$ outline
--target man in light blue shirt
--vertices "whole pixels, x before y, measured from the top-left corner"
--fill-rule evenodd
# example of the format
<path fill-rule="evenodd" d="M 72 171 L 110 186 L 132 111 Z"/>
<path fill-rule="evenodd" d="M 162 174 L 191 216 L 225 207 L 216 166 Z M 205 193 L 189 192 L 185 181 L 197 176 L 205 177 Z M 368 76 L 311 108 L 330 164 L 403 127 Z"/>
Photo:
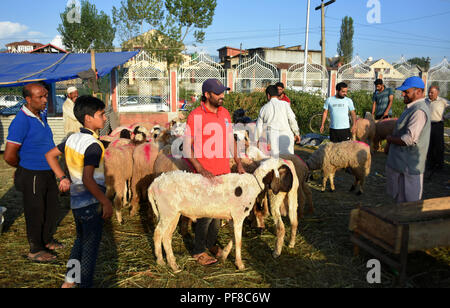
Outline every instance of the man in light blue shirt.
<path fill-rule="evenodd" d="M 347 97 L 348 89 L 348 85 L 342 82 L 336 85 L 336 95 L 327 99 L 324 105 L 324 110 L 322 118 L 322 124 L 320 129 L 320 133 L 324 133 L 324 125 L 329 112 L 330 114 L 330 142 L 340 142 L 350 140 L 352 135 L 356 132 L 356 117 L 355 108 L 352 100 Z M 353 125 L 350 131 L 349 111 L 351 113 Z"/>

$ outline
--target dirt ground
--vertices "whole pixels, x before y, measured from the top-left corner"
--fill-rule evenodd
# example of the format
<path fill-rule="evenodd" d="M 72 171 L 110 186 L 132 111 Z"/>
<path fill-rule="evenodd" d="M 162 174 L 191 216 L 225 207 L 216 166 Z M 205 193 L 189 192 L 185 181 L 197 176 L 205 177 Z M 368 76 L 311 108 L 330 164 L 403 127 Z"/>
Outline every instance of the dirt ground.
<path fill-rule="evenodd" d="M 343 171 L 338 172 L 335 180 L 336 192 L 320 192 L 319 179 L 308 183 L 312 189 L 315 212 L 301 219 L 295 248 L 291 249 L 284 245 L 281 257 L 273 260 L 271 253 L 275 243 L 275 231 L 272 220 L 268 219 L 265 231 L 260 235 L 248 224 L 244 226 L 243 243 L 243 260 L 247 270 L 237 271 L 234 265 L 234 250 L 226 262 L 207 267 L 199 266 L 190 256 L 190 251 L 193 247 L 193 235 L 183 238 L 178 232 L 174 232 L 173 247 L 178 264 L 184 270 L 178 274 L 173 274 L 168 267 L 157 266 L 153 250 L 153 225 L 148 221 L 144 204 L 138 216 L 124 215 L 125 223 L 119 226 L 115 218 L 105 224 L 95 278 L 95 286 L 105 288 L 138 288 L 142 287 L 161 288 L 291 288 L 311 287 L 340 288 L 354 288 L 393 287 L 398 273 L 382 263 L 380 284 L 369 284 L 366 279 L 368 271 L 367 261 L 374 258 L 361 250 L 360 256 L 354 256 L 348 228 L 350 211 L 358 205 L 375 206 L 392 202 L 385 193 L 385 182 L 384 171 L 386 156 L 380 152 L 373 155 L 371 172 L 367 179 L 364 194 L 359 196 L 349 192 L 353 177 Z M 64 279 L 65 268 L 75 236 L 75 228 L 67 196 L 61 196 L 60 220 L 55 238 L 65 245 L 54 264 L 34 264 L 25 259 L 29 248 L 27 241 L 21 194 L 13 188 L 13 170 L 1 159 L 0 164 L 0 205 L 7 208 L 4 231 L 0 238 L 0 287 L 14 288 L 59 287 Z M 407 273 L 408 277 L 406 287 L 450 287 L 450 247 L 409 253 Z M 425 181 L 423 199 L 450 196 L 450 147 L 447 139 L 445 168 Z M 224 246 L 230 238 L 229 228 L 222 228 L 219 234 L 219 242 Z M 299 147 L 295 150 L 304 160 L 313 150 Z M 289 222 L 285 219 L 286 229 L 285 245 L 289 238 Z"/>

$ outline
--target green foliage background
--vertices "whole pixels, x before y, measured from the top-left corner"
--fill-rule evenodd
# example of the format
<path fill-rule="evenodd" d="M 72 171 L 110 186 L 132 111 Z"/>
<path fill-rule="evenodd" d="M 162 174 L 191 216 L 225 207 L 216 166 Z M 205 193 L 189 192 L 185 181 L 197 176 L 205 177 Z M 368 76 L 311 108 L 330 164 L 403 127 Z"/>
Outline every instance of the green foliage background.
<path fill-rule="evenodd" d="M 310 118 L 314 115 L 323 112 L 323 107 L 325 98 L 317 94 L 311 94 L 299 91 L 286 90 L 286 95 L 291 99 L 291 107 L 296 116 L 298 124 L 302 135 L 311 132 L 308 126 Z M 235 110 L 241 108 L 247 111 L 246 115 L 255 120 L 258 116 L 260 108 L 267 102 L 266 94 L 261 92 L 245 93 L 236 93 L 232 92 L 224 96 L 224 106 L 232 115 Z M 366 111 L 372 112 L 372 93 L 365 91 L 351 91 L 348 96 L 353 100 L 358 117 L 364 117 Z M 394 98 L 393 108 L 393 116 L 397 117 L 403 112 L 404 104 L 402 100 Z M 189 106 L 186 116 L 192 110 L 199 106 L 200 102 Z"/>

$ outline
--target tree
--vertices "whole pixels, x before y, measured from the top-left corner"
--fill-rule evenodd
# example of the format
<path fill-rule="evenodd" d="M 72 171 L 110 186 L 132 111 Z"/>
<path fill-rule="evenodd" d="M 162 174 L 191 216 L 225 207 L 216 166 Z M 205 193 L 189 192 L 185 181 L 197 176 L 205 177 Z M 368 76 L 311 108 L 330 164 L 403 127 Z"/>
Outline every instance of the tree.
<path fill-rule="evenodd" d="M 343 18 L 341 26 L 340 39 L 337 50 L 339 56 L 343 59 L 344 63 L 350 63 L 353 57 L 353 34 L 354 36 L 353 20 L 351 17 L 347 16 Z"/>
<path fill-rule="evenodd" d="M 430 67 L 430 61 L 431 61 L 430 57 L 424 58 L 425 57 L 418 58 L 420 57 L 415 57 L 408 60 L 407 61 L 409 64 L 414 65 L 418 65 L 423 69 L 426 71 L 428 71 Z"/>
<path fill-rule="evenodd" d="M 77 22 L 67 16 L 72 12 L 73 8 L 68 7 L 60 16 L 62 23 L 58 27 L 58 31 L 62 36 L 62 42 L 70 52 L 86 52 L 91 49 L 102 50 L 112 50 L 116 29 L 114 28 L 110 17 L 102 11 L 98 12 L 94 4 L 89 3 L 87 0 L 82 0 L 81 5 L 81 15 L 80 22 Z"/>
<path fill-rule="evenodd" d="M 181 53 L 185 48 L 184 44 L 185 40 L 190 33 L 193 33 L 195 43 L 200 43 L 204 41 L 205 34 L 204 30 L 212 23 L 215 9 L 217 4 L 215 0 L 122 0 L 120 9 L 113 7 L 113 19 L 115 24 L 118 28 L 123 40 L 123 47 L 127 48 L 131 47 L 129 42 L 130 28 L 134 38 L 133 43 L 141 46 L 155 56 L 164 59 L 168 64 L 180 62 L 181 58 Z M 137 37 L 138 32 L 144 34 L 144 25 L 148 25 L 153 30 L 150 36 Z"/>
<path fill-rule="evenodd" d="M 159 0 L 121 0 L 121 7 L 118 9 L 113 6 L 112 13 L 113 19 L 113 23 L 117 26 L 119 37 L 123 42 L 127 41 L 135 37 L 140 33 L 143 33 L 144 22 L 148 24 L 152 27 L 158 27 L 160 22 L 164 18 L 163 3 Z"/>

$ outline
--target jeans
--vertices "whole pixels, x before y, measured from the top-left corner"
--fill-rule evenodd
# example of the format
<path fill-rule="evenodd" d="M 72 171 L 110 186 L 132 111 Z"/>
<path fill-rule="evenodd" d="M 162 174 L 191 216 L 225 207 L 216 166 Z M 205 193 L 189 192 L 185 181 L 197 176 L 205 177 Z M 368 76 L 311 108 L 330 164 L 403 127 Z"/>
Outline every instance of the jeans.
<path fill-rule="evenodd" d="M 80 209 L 73 209 L 72 211 L 75 219 L 77 236 L 72 249 L 70 257 L 71 260 L 78 260 L 81 267 L 81 275 L 80 288 L 92 288 L 95 267 L 102 235 L 103 223 L 100 204 L 97 203 Z M 66 277 L 66 282 L 76 282 L 70 278 L 72 277 Z"/>
<path fill-rule="evenodd" d="M 195 234 L 193 255 L 199 254 L 205 252 L 206 249 L 210 249 L 216 244 L 218 232 L 221 225 L 221 219 L 202 218 L 197 220 L 195 227 Z"/>

